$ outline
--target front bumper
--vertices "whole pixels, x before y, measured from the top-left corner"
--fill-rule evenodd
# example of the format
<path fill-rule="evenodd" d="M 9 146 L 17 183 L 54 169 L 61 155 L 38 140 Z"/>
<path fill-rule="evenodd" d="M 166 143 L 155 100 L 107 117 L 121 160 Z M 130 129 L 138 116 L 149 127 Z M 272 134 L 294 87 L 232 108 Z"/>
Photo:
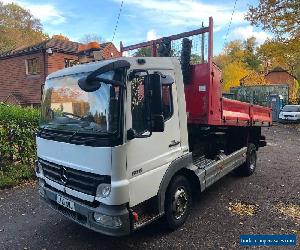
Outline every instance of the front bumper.
<path fill-rule="evenodd" d="M 39 186 L 40 190 L 39 191 L 42 198 L 53 208 L 61 213 L 65 216 L 74 221 L 88 228 L 106 235 L 115 236 L 122 236 L 130 234 L 131 230 L 130 215 L 126 205 L 110 206 L 101 204 L 97 207 L 91 207 L 87 205 L 68 197 L 65 198 L 74 202 L 75 210 L 76 211 L 72 211 L 57 204 L 56 200 L 58 192 L 46 187 Z M 104 214 L 110 216 L 118 216 L 122 222 L 122 226 L 118 228 L 112 228 L 104 226 L 96 222 L 93 215 L 95 212 Z"/>
<path fill-rule="evenodd" d="M 279 122 L 282 123 L 300 123 L 300 118 L 292 117 L 288 117 L 290 118 L 286 118 L 282 119 L 284 118 L 279 118 Z"/>

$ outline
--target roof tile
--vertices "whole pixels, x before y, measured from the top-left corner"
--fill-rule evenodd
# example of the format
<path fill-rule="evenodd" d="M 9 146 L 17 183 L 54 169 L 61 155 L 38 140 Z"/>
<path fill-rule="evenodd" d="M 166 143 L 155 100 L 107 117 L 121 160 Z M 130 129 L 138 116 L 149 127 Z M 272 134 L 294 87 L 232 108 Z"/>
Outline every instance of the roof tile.
<path fill-rule="evenodd" d="M 46 49 L 50 48 L 56 51 L 65 53 L 76 54 L 78 50 L 80 43 L 70 41 L 55 39 L 51 39 L 46 41 L 45 41 L 28 47 L 16 49 L 0 54 L 0 58 L 2 58 L 16 56 L 24 54 L 28 54 L 33 52 L 37 52 Z"/>

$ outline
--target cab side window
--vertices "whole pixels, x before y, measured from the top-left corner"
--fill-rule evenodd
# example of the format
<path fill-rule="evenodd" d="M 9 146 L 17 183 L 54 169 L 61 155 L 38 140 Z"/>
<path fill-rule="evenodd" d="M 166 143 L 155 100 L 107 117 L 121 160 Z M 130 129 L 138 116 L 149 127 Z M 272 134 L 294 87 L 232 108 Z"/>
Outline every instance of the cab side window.
<path fill-rule="evenodd" d="M 136 77 L 131 82 L 131 101 L 132 123 L 132 129 L 134 129 L 136 133 L 142 133 L 147 130 L 146 115 L 146 111 L 144 93 L 144 85 L 145 77 Z M 172 89 L 172 85 L 162 85 L 162 97 L 163 111 L 164 121 L 168 120 L 173 114 L 173 108 Z"/>

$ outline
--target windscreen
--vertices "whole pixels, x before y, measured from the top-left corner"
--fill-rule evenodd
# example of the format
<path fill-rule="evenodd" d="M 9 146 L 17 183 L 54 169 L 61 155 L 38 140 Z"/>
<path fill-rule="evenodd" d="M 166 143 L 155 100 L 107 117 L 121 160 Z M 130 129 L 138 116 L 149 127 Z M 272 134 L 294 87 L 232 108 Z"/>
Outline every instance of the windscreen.
<path fill-rule="evenodd" d="M 284 106 L 284 107 L 282 111 L 287 112 L 300 112 L 300 106 L 292 105 L 288 105 Z"/>
<path fill-rule="evenodd" d="M 87 133 L 108 134 L 117 133 L 120 119 L 120 87 L 102 83 L 99 89 L 93 92 L 84 92 L 78 85 L 78 80 L 83 77 L 88 75 L 88 73 L 80 73 L 82 74 L 70 75 L 51 79 L 46 81 L 44 91 L 41 115 L 41 127 L 43 128 L 55 130 Z M 99 76 L 100 78 L 113 79 L 114 73 L 115 72 L 111 71 Z"/>

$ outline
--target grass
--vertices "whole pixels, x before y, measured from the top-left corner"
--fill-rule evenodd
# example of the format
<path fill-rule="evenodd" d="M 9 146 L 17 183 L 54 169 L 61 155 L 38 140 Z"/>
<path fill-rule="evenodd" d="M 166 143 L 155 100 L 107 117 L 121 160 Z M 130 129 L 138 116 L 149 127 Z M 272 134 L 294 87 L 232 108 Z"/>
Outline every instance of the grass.
<path fill-rule="evenodd" d="M 35 178 L 35 172 L 33 167 L 24 165 L 24 164 L 19 163 L 14 165 L 13 165 L 0 166 L 0 189 L 10 188 L 18 185 L 28 181 L 36 179 Z"/>

